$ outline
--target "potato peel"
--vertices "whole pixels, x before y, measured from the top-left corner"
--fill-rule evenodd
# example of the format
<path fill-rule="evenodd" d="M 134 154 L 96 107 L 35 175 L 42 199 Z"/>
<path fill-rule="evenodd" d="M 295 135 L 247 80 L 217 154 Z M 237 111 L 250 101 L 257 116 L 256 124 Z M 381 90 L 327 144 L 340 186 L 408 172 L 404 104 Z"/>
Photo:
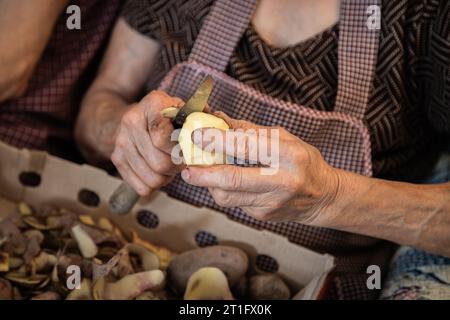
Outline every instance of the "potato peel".
<path fill-rule="evenodd" d="M 79 225 L 76 225 L 72 227 L 71 231 L 74 238 L 77 241 L 80 251 L 85 258 L 92 258 L 97 255 L 98 251 L 98 249 L 95 243 L 85 230 Z"/>

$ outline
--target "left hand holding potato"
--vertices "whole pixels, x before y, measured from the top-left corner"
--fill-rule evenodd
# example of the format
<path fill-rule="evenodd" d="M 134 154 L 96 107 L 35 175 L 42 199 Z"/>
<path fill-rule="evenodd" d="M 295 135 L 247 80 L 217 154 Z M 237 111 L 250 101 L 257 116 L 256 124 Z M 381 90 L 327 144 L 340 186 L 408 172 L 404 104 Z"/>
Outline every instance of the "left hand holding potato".
<path fill-rule="evenodd" d="M 273 143 L 278 143 L 278 148 L 269 149 L 270 158 L 278 157 L 278 161 L 270 163 L 271 170 L 263 171 L 261 167 L 244 167 L 232 165 L 192 166 L 185 168 L 182 172 L 182 178 L 188 183 L 196 186 L 207 187 L 217 204 L 224 207 L 240 207 L 247 213 L 259 220 L 282 221 L 304 221 L 319 214 L 335 201 L 338 194 L 339 184 L 339 176 L 337 170 L 326 163 L 317 149 L 291 134 L 283 128 L 258 126 L 246 121 L 232 119 L 222 113 L 215 114 L 224 119 L 232 129 L 226 132 L 218 129 L 209 128 L 197 129 L 193 135 L 193 141 L 200 147 L 204 149 L 211 147 L 211 136 L 222 138 L 221 143 L 214 143 L 215 152 L 221 152 L 236 158 L 236 150 L 243 151 L 237 154 L 249 161 L 259 161 L 258 154 L 261 147 L 261 139 L 266 137 L 269 141 L 264 145 L 273 146 Z M 214 130 L 212 136 L 210 131 L 206 135 L 205 130 Z"/>

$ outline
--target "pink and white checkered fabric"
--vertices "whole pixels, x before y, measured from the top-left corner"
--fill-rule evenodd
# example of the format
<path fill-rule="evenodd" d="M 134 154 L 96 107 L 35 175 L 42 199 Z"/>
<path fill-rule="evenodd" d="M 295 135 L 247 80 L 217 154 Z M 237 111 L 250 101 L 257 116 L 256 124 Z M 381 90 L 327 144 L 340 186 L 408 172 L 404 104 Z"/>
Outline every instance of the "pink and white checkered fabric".
<path fill-rule="evenodd" d="M 0 140 L 20 148 L 26 148 L 44 150 L 62 157 L 74 159 L 77 153 L 72 137 L 74 123 L 80 102 L 87 85 L 95 75 L 95 69 L 98 64 L 98 56 L 102 51 L 120 7 L 120 0 L 103 1 L 97 0 L 78 0 L 70 2 L 81 7 L 82 26 L 81 30 L 69 30 L 66 25 L 67 14 L 63 11 L 57 21 L 53 33 L 29 83 L 26 93 L 21 97 L 0 103 Z"/>
<path fill-rule="evenodd" d="M 188 62 L 177 65 L 165 78 L 159 87 L 172 95 L 187 99 L 194 91 L 208 73 L 217 81 L 208 102 L 213 110 L 220 110 L 237 119 L 244 119 L 260 125 L 271 126 L 282 126 L 295 135 L 318 148 L 327 162 L 336 167 L 368 176 L 372 174 L 370 141 L 368 131 L 363 121 L 372 80 L 373 70 L 377 55 L 379 32 L 366 29 L 366 9 L 369 4 L 379 4 L 379 0 L 371 1 L 342 1 L 339 48 L 339 81 L 337 103 L 334 112 L 322 112 L 272 98 L 230 77 L 224 73 L 230 57 L 249 21 L 257 0 L 218 0 L 209 15 L 196 41 Z M 263 222 L 253 219 L 238 208 L 224 208 L 217 206 L 207 189 L 189 186 L 178 176 L 165 190 L 169 195 L 196 205 L 209 207 L 224 212 L 232 219 L 258 229 L 266 229 L 286 236 L 291 241 L 321 252 L 328 252 L 341 257 L 337 259 L 337 271 L 348 275 L 349 282 L 342 278 L 335 282 L 338 288 L 334 290 L 337 298 L 370 298 L 361 274 L 364 262 L 369 261 L 382 265 L 386 264 L 386 254 L 376 254 L 378 261 L 372 261 L 373 250 L 380 251 L 380 241 L 372 238 L 326 229 L 307 226 L 296 223 L 279 223 Z M 342 252 L 364 252 L 359 255 L 342 255 Z"/>
<path fill-rule="evenodd" d="M 217 1 L 213 10 L 209 13 L 203 26 L 197 38 L 194 46 L 189 57 L 189 61 L 199 61 L 203 64 L 211 67 L 217 70 L 223 71 L 226 67 L 235 47 L 246 28 L 251 17 L 257 0 L 249 1 Z"/>
<path fill-rule="evenodd" d="M 359 0 L 355 1 L 342 1 L 341 6 L 341 17 L 352 17 L 348 19 L 341 19 L 339 27 L 339 36 L 338 67 L 339 73 L 338 90 L 338 94 L 336 98 L 336 111 L 342 112 L 360 119 L 364 118 L 370 90 L 372 86 L 372 80 L 376 65 L 380 33 L 379 30 L 373 29 L 368 27 L 368 14 L 370 13 L 376 19 L 380 19 L 381 10 L 378 12 L 366 11 L 372 6 L 377 6 L 381 8 L 380 1 L 368 0 Z"/>

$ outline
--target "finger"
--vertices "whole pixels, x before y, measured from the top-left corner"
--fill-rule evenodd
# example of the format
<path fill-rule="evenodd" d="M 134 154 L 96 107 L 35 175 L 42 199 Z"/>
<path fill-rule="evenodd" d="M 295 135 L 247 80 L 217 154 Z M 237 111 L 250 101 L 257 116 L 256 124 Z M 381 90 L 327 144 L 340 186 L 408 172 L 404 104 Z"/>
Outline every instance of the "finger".
<path fill-rule="evenodd" d="M 147 129 L 153 144 L 156 148 L 169 155 L 175 146 L 176 146 L 177 142 L 175 139 L 172 139 L 172 134 L 174 130 L 172 123 L 169 119 L 165 118 L 156 118 L 150 122 Z"/>
<path fill-rule="evenodd" d="M 257 132 L 260 130 L 266 130 L 270 133 L 271 132 L 279 132 L 279 137 L 284 140 L 298 140 L 299 138 L 292 134 L 282 127 L 278 126 L 268 126 L 258 125 L 248 121 L 244 120 L 240 120 L 234 119 L 230 117 L 222 111 L 217 111 L 212 114 L 223 119 L 229 126 L 230 128 L 235 130 L 240 129 L 244 130 L 253 129 Z"/>
<path fill-rule="evenodd" d="M 156 189 L 162 186 L 166 181 L 166 177 L 163 176 L 155 172 L 151 169 L 143 158 L 139 153 L 137 149 L 133 143 L 132 143 L 125 153 L 125 158 L 129 165 L 133 171 L 140 179 L 143 182 L 149 187 L 153 189 Z"/>
<path fill-rule="evenodd" d="M 236 131 L 232 129 L 226 131 L 213 128 L 203 128 L 195 130 L 192 134 L 192 138 L 194 143 L 206 151 L 214 151 L 219 153 L 223 153 L 235 158 L 248 160 L 257 163 L 258 161 L 258 137 L 255 130 L 245 132 L 240 130 Z"/>
<path fill-rule="evenodd" d="M 274 210 L 274 208 L 263 206 L 258 207 L 254 206 L 243 206 L 239 208 L 244 211 L 244 212 L 258 220 L 263 221 L 268 221 L 280 223 L 281 222 L 290 222 L 298 220 L 298 213 L 294 210 L 288 210 L 290 211 L 282 210 Z"/>
<path fill-rule="evenodd" d="M 265 128 L 264 126 L 260 126 L 250 122 L 249 121 L 241 120 L 234 119 L 228 116 L 228 115 L 221 111 L 216 111 L 212 113 L 214 114 L 213 115 L 222 119 L 233 129 L 247 129 L 251 128 L 255 129 L 260 128 Z"/>
<path fill-rule="evenodd" d="M 219 206 L 231 208 L 230 207 L 254 206 L 258 206 L 262 204 L 263 200 L 261 195 L 256 193 L 246 192 L 228 191 L 218 188 L 208 188 L 208 189 L 215 201 Z"/>
<path fill-rule="evenodd" d="M 146 131 L 145 133 L 134 136 L 134 138 L 136 145 L 138 151 L 147 163 L 152 170 L 159 174 L 169 176 L 173 176 L 179 173 L 184 167 L 184 165 L 176 165 L 172 160 L 171 156 L 153 146 L 152 141 L 148 133 Z"/>
<path fill-rule="evenodd" d="M 151 111 L 147 115 L 151 121 L 155 117 L 160 116 L 160 111 L 166 108 L 171 107 L 181 108 L 184 103 L 180 98 L 171 96 L 163 91 L 156 90 L 152 91 L 143 98 L 140 103 L 148 110 Z"/>
<path fill-rule="evenodd" d="M 168 94 L 162 91 L 153 91 L 145 97 L 141 102 L 144 108 L 144 114 L 147 121 L 147 129 L 150 135 L 153 145 L 160 150 L 170 155 L 172 149 L 177 143 L 176 141 L 172 141 L 171 136 L 174 128 L 170 119 L 163 117 L 160 113 L 161 110 L 172 106 L 179 108 L 185 103 L 179 98 L 169 96 Z"/>
<path fill-rule="evenodd" d="M 115 150 L 112 155 L 111 159 L 118 171 L 123 180 L 129 184 L 140 196 L 145 196 L 151 193 L 152 189 L 147 186 L 137 175 L 127 163 L 124 157 L 120 151 Z"/>
<path fill-rule="evenodd" d="M 256 219 L 262 221 L 266 221 L 281 222 L 283 218 L 277 218 L 275 214 L 273 213 L 273 209 L 271 208 L 262 206 L 262 207 L 247 206 L 243 206 L 239 208 L 241 209 L 246 213 Z"/>
<path fill-rule="evenodd" d="M 256 129 L 252 128 L 244 130 L 242 129 L 231 129 L 226 131 L 214 128 L 202 128 L 195 130 L 192 134 L 192 139 L 195 144 L 206 151 L 212 152 L 213 151 L 226 154 L 234 158 L 239 159 L 246 160 L 252 163 L 266 165 L 268 166 L 279 160 L 280 134 L 278 128 L 264 128 Z"/>
<path fill-rule="evenodd" d="M 230 165 L 215 165 L 217 166 L 201 167 L 187 167 L 182 172 L 182 178 L 188 183 L 195 186 L 219 188 L 224 190 L 233 191 L 266 192 L 276 190 L 278 186 L 273 176 L 265 176 L 261 174 L 261 168 L 246 168 Z"/>

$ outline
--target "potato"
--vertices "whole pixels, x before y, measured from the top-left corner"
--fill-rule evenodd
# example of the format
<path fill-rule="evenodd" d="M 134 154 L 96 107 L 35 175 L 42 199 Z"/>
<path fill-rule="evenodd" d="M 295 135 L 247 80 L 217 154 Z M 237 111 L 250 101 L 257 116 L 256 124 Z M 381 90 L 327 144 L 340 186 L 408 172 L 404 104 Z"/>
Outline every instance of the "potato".
<path fill-rule="evenodd" d="M 165 282 L 165 274 L 160 270 L 152 270 L 128 275 L 113 283 L 108 283 L 104 277 L 97 280 L 92 289 L 94 299 L 99 300 L 130 300 L 139 296 L 144 292 L 148 290 L 158 291 L 164 288 Z"/>
<path fill-rule="evenodd" d="M 238 248 L 226 246 L 213 246 L 191 250 L 183 253 L 173 258 L 169 264 L 168 271 L 174 289 L 181 293 L 184 293 L 189 277 L 199 269 L 205 267 L 215 267 L 221 270 L 226 275 L 230 287 L 233 287 L 246 272 L 249 264 L 248 258 L 245 252 Z"/>
<path fill-rule="evenodd" d="M 290 290 L 284 282 L 278 275 L 257 275 L 250 278 L 248 291 L 250 299 L 255 300 L 286 300 L 290 298 Z"/>
<path fill-rule="evenodd" d="M 226 164 L 226 155 L 221 153 L 212 152 L 205 151 L 193 143 L 192 138 L 192 134 L 196 129 L 203 128 L 215 128 L 223 130 L 228 130 L 229 126 L 224 120 L 213 115 L 201 112 L 194 112 L 187 117 L 182 128 L 178 139 L 183 155 L 185 161 L 187 165 L 203 165 Z"/>
<path fill-rule="evenodd" d="M 188 281 L 187 288 L 183 298 L 186 300 L 232 300 L 234 299 L 230 290 L 227 279 L 223 272 L 219 269 L 214 267 L 206 267 L 198 270 L 192 274 Z"/>

